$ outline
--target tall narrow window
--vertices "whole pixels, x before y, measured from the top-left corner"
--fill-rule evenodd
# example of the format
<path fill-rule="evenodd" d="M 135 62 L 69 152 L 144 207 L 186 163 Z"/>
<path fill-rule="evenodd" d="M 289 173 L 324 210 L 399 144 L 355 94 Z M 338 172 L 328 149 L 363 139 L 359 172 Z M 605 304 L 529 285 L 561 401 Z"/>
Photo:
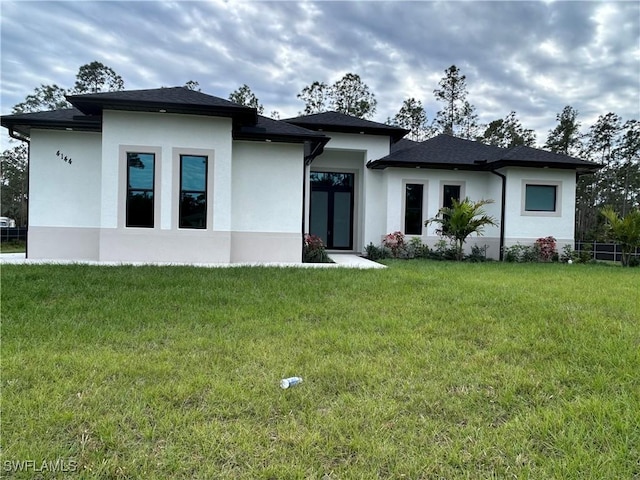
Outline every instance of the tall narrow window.
<path fill-rule="evenodd" d="M 404 233 L 408 235 L 421 235 L 423 222 L 422 220 L 423 214 L 422 206 L 423 206 L 423 184 L 406 184 L 405 195 L 405 220 Z"/>
<path fill-rule="evenodd" d="M 448 185 L 444 184 L 443 187 L 443 207 L 450 208 L 453 206 L 453 200 L 460 201 L 461 191 L 461 185 Z"/>
<path fill-rule="evenodd" d="M 179 228 L 206 229 L 207 205 L 207 165 L 208 157 L 196 155 L 180 155 L 180 195 L 179 218 Z"/>
<path fill-rule="evenodd" d="M 126 227 L 137 227 L 154 228 L 154 179 L 155 155 L 151 153 L 145 153 L 127 152 L 127 190 L 126 223 Z"/>

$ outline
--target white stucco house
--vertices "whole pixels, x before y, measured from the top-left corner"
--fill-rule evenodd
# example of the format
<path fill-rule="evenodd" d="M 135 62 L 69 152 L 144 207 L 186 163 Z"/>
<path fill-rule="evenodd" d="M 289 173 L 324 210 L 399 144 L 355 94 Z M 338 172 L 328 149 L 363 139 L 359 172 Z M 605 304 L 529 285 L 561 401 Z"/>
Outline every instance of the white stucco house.
<path fill-rule="evenodd" d="M 494 199 L 488 213 L 500 220 L 498 227 L 488 229 L 477 243 L 488 246 L 488 255 L 498 259 L 502 246 L 532 243 L 539 237 L 554 236 L 561 244 L 573 244 L 576 177 L 598 167 L 590 162 L 527 147 L 505 149 L 443 135 L 418 143 L 403 139 L 407 130 L 332 112 L 277 121 L 258 115 L 254 109 L 181 87 L 169 88 L 76 95 L 67 97 L 73 109 L 3 116 L 1 122 L 14 137 L 29 140 L 29 207 L 28 258 L 41 259 L 196 263 L 301 262 L 303 233 L 320 235 L 330 251 L 362 252 L 368 243 L 379 244 L 385 234 L 399 230 L 433 245 L 438 239 L 434 227 L 423 224 L 453 198 Z"/>

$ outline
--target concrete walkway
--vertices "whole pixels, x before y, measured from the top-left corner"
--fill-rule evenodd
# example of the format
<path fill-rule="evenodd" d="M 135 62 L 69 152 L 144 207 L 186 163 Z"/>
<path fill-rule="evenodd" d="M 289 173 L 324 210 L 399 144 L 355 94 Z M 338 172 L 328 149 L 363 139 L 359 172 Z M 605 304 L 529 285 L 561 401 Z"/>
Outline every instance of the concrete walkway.
<path fill-rule="evenodd" d="M 355 268 L 368 269 L 375 269 L 386 268 L 386 266 L 376 262 L 367 259 L 355 254 L 341 254 L 329 254 L 329 257 L 336 263 L 332 264 L 341 267 Z"/>
<path fill-rule="evenodd" d="M 163 262 L 118 262 L 82 261 L 35 259 L 26 259 L 24 253 L 9 253 L 5 254 L 0 254 L 0 264 L 76 264 L 109 266 L 128 265 L 140 266 L 145 265 L 170 266 L 192 266 L 214 268 L 228 268 L 246 266 L 269 267 L 323 268 L 348 268 L 365 269 L 386 268 L 384 265 L 371 261 L 354 254 L 329 254 L 329 257 L 336 263 L 328 264 L 296 263 L 241 263 L 227 264 L 205 263 L 192 264 Z"/>

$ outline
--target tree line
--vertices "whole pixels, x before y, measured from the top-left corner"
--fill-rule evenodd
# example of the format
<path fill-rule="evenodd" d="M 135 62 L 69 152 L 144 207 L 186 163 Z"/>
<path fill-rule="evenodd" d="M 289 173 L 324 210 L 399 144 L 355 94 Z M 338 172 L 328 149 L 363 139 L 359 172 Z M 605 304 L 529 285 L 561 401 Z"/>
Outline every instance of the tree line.
<path fill-rule="evenodd" d="M 581 175 L 578 180 L 576 203 L 576 238 L 583 240 L 603 240 L 604 222 L 597 212 L 607 205 L 623 216 L 640 205 L 640 122 L 636 119 L 624 120 L 612 111 L 600 116 L 593 125 L 583 131 L 578 112 L 572 106 L 566 106 L 556 117 L 557 125 L 549 131 L 543 149 L 600 163 L 603 167 L 597 173 Z M 406 137 L 415 141 L 423 141 L 442 133 L 507 148 L 523 145 L 536 146 L 536 136 L 534 131 L 523 126 L 515 111 L 483 125 L 479 123 L 476 107 L 469 102 L 466 76 L 454 65 L 450 65 L 433 91 L 434 99 L 441 106 L 430 123 L 422 101 L 413 97 L 405 99 L 394 116 L 387 118 L 386 123 L 410 130 Z M 369 87 L 356 73 L 348 73 L 332 84 L 317 80 L 304 87 L 296 96 L 305 104 L 301 116 L 333 110 L 364 119 L 371 119 L 377 110 L 377 99 Z M 57 85 L 42 85 L 12 108 L 13 114 L 71 108 L 64 95 L 124 90 L 124 80 L 112 68 L 95 61 L 79 67 L 74 87 L 68 90 Z M 27 225 L 27 155 L 24 143 L 2 152 L 0 178 L 2 189 L 0 201 L 2 216 L 14 217 L 18 225 Z M 255 108 L 259 114 L 264 114 L 264 107 L 249 86 L 244 84 L 229 94 L 229 100 Z M 200 92 L 198 81 L 189 80 L 183 86 Z M 270 117 L 280 119 L 280 113 L 272 110 Z"/>

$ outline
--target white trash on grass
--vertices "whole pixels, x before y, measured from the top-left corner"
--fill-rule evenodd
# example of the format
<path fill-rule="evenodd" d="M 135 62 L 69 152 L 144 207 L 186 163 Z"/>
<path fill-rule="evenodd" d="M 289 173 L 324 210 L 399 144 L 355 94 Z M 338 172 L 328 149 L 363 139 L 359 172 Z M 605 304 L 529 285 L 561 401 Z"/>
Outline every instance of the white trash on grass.
<path fill-rule="evenodd" d="M 293 386 L 300 384 L 303 380 L 301 377 L 291 377 L 283 379 L 280 382 L 280 386 L 282 389 L 286 389 Z"/>

